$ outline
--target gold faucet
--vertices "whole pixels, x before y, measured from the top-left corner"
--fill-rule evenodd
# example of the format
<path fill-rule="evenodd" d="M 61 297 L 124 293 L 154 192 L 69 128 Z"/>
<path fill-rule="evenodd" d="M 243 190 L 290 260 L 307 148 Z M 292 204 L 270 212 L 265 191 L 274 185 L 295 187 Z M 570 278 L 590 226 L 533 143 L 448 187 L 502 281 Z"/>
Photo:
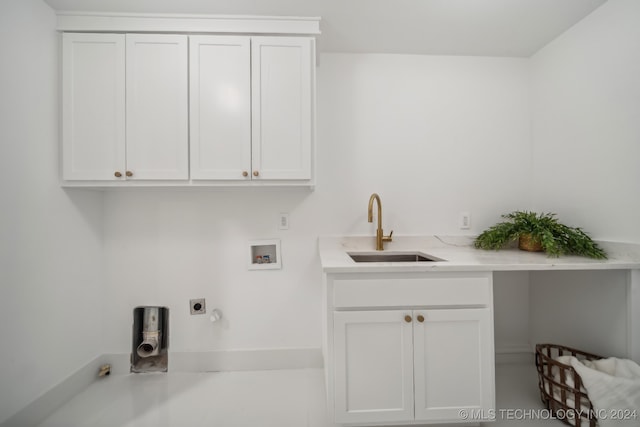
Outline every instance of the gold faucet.
<path fill-rule="evenodd" d="M 368 222 L 373 222 L 373 206 L 374 200 L 377 201 L 377 208 L 378 206 L 377 215 L 378 223 L 376 233 L 376 250 L 382 251 L 384 248 L 383 242 L 388 242 L 392 241 L 393 230 L 388 236 L 384 236 L 382 226 L 382 208 L 380 198 L 377 193 L 373 193 L 370 198 L 368 206 Z"/>

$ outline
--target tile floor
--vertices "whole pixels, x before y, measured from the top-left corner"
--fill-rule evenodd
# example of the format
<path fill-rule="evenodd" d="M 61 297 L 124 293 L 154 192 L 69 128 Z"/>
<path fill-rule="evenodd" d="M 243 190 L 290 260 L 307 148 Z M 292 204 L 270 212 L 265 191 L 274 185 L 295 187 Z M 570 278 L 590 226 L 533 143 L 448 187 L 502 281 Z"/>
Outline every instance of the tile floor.
<path fill-rule="evenodd" d="M 323 371 L 318 369 L 249 371 L 209 373 L 185 373 L 116 375 L 97 381 L 43 421 L 39 427 L 171 427 L 194 426 L 241 427 L 333 427 L 326 415 L 325 405 Z M 556 420 L 534 420 L 521 413 L 505 411 L 509 409 L 541 409 L 537 388 L 535 369 L 532 365 L 499 365 L 497 371 L 497 404 L 496 421 L 486 426 L 560 427 L 565 425 Z"/>
<path fill-rule="evenodd" d="M 171 373 L 115 375 L 95 382 L 85 391 L 75 397 L 41 423 L 40 427 L 172 427 L 193 426 L 240 427 L 258 426 L 271 427 L 329 427 L 324 402 L 323 371 L 318 369 L 300 370 L 246 371 L 207 373 Z"/>

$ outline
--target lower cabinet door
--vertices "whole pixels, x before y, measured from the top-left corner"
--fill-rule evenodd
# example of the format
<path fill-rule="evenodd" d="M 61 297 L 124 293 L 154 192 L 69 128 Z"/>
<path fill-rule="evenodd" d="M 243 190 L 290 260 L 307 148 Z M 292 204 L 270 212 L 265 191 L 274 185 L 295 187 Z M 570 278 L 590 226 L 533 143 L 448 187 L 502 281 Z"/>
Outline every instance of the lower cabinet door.
<path fill-rule="evenodd" d="M 334 312 L 335 409 L 335 423 L 395 422 L 414 420 L 412 326 L 412 310 L 384 311 Z"/>
<path fill-rule="evenodd" d="M 460 409 L 485 410 L 495 409 L 494 382 L 494 350 L 491 312 L 489 308 L 455 309 L 417 310 L 413 313 L 417 320 L 413 322 L 414 330 L 415 407 L 415 420 L 433 421 L 440 420 L 465 422 L 460 417 Z"/>

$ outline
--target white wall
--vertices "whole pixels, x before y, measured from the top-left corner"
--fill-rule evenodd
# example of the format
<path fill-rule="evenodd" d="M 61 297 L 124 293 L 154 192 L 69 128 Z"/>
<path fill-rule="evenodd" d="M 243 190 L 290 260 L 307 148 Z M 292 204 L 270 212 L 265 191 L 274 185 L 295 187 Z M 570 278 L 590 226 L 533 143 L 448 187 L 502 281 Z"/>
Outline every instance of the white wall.
<path fill-rule="evenodd" d="M 614 271 L 536 271 L 530 273 L 530 338 L 532 343 L 557 343 L 603 356 L 628 357 L 627 334 L 627 272 L 620 270 Z"/>
<path fill-rule="evenodd" d="M 320 347 L 321 272 L 317 252 L 318 235 L 364 234 L 373 236 L 375 224 L 366 223 L 367 202 L 372 191 L 382 196 L 384 229 L 399 234 L 459 234 L 458 213 L 463 210 L 473 213 L 473 233 L 495 221 L 499 212 L 528 206 L 528 198 L 530 144 L 528 74 L 526 59 L 327 54 L 321 56 L 318 71 L 318 184 L 315 192 L 287 190 L 178 191 L 174 190 L 110 192 L 105 196 L 106 310 L 106 353 L 130 352 L 131 312 L 136 305 L 161 304 L 171 308 L 171 350 L 176 351 L 198 351 L 238 349 Z M 282 238 L 282 271 L 247 271 L 248 239 Z M 189 316 L 188 299 L 206 296 L 208 308 L 220 307 L 225 317 L 221 324 L 212 325 L 206 316 Z M 290 230 L 277 231 L 277 213 L 290 212 Z"/>
<path fill-rule="evenodd" d="M 640 4 L 637 0 L 610 0 L 531 58 L 532 94 L 533 199 L 532 210 L 557 212 L 562 222 L 583 228 L 596 238 L 640 243 L 640 227 L 637 222 L 640 209 L 640 127 L 638 123 L 640 111 Z M 556 342 L 604 355 L 626 356 L 628 350 L 626 341 L 627 277 L 623 272 L 565 273 L 537 273 L 530 275 L 531 342 Z"/>
<path fill-rule="evenodd" d="M 57 181 L 58 131 L 58 62 L 54 12 L 40 0 L 1 0 L 0 5 L 0 147 L 0 194 L 3 200 L 0 215 L 0 424 L 8 418 L 101 353 L 101 231 L 102 203 L 100 194 L 81 192 L 67 193 L 59 188 Z"/>
<path fill-rule="evenodd" d="M 636 0 L 610 0 L 532 57 L 533 186 L 534 192 L 533 209 L 557 212 L 563 222 L 582 226 L 596 238 L 640 243 L 640 227 L 637 222 L 640 209 L 640 127 L 637 122 L 640 114 L 640 2 Z"/>
<path fill-rule="evenodd" d="M 508 355 L 501 360 L 499 355 L 530 353 L 532 348 L 530 338 L 530 273 L 526 271 L 505 271 L 503 272 L 495 272 L 493 276 L 494 308 L 494 342 L 497 355 L 496 359 L 498 363 L 509 360 Z"/>

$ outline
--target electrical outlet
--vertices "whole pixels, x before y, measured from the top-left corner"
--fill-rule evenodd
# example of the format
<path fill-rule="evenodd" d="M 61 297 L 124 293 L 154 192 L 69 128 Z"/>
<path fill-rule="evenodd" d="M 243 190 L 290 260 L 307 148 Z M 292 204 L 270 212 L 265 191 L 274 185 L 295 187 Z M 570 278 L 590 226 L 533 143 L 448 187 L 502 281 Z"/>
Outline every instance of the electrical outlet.
<path fill-rule="evenodd" d="M 279 216 L 278 229 L 283 230 L 288 230 L 289 228 L 289 214 L 287 213 L 280 213 Z"/>
<path fill-rule="evenodd" d="M 461 212 L 459 216 L 459 228 L 462 229 L 470 229 L 471 227 L 471 217 L 469 212 Z"/>
<path fill-rule="evenodd" d="M 198 299 L 190 299 L 189 303 L 190 305 L 190 311 L 191 315 L 201 314 L 205 314 L 206 312 L 205 298 L 200 298 Z"/>

